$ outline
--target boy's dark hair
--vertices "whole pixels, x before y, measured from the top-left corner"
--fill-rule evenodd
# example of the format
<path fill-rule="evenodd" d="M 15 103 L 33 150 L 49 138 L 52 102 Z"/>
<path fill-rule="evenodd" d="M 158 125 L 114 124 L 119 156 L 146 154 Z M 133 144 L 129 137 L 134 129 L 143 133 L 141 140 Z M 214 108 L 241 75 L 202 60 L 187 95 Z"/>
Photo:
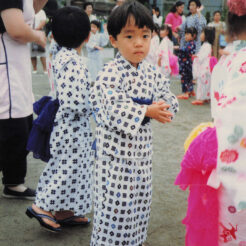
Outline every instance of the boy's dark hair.
<path fill-rule="evenodd" d="M 177 7 L 184 5 L 184 2 L 182 1 L 177 1 L 172 7 L 170 10 L 170 12 L 175 13 L 176 13 L 177 9 Z"/>
<path fill-rule="evenodd" d="M 213 16 L 215 16 L 218 12 L 221 16 L 221 11 L 217 10 L 213 12 Z"/>
<path fill-rule="evenodd" d="M 83 9 L 85 10 L 87 6 L 92 6 L 93 9 L 93 3 L 91 2 L 85 2 L 83 5 Z"/>
<path fill-rule="evenodd" d="M 185 29 L 185 34 L 188 33 L 192 35 L 193 38 L 194 36 L 194 39 L 197 39 L 197 33 L 198 35 L 197 29 L 193 27 L 190 27 Z"/>
<path fill-rule="evenodd" d="M 69 48 L 76 48 L 80 46 L 85 40 L 88 36 L 90 32 L 90 22 L 88 17 L 86 13 L 78 8 L 76 7 L 66 7 L 59 9 L 55 14 L 52 20 L 52 27 L 51 25 L 53 35 L 55 40 L 58 44 L 59 46 L 63 46 Z"/>
<path fill-rule="evenodd" d="M 212 45 L 213 45 L 215 38 L 215 29 L 214 27 L 210 27 L 206 26 L 203 30 L 205 37 L 205 41 L 206 41 Z"/>
<path fill-rule="evenodd" d="M 145 26 L 151 30 L 152 32 L 154 29 L 154 23 L 150 12 L 145 6 L 140 3 L 136 1 L 127 1 L 120 6 L 115 9 L 110 15 L 108 19 L 108 23 L 107 27 L 109 35 L 111 35 L 116 39 L 117 39 L 117 35 L 120 34 L 121 30 L 125 27 L 131 16 L 135 19 L 135 24 L 138 28 L 142 28 Z"/>
<path fill-rule="evenodd" d="M 96 20 L 92 20 L 94 21 L 91 21 L 91 25 L 92 24 L 96 25 L 99 30 L 100 28 L 100 22 Z"/>
<path fill-rule="evenodd" d="M 242 33 L 246 33 L 246 15 L 240 16 L 237 15 L 230 12 L 228 12 L 227 21 L 227 33 L 230 37 L 234 37 Z"/>
<path fill-rule="evenodd" d="M 172 42 L 172 30 L 170 26 L 166 24 L 163 24 L 160 29 L 161 30 L 167 30 L 168 32 L 168 37 Z"/>

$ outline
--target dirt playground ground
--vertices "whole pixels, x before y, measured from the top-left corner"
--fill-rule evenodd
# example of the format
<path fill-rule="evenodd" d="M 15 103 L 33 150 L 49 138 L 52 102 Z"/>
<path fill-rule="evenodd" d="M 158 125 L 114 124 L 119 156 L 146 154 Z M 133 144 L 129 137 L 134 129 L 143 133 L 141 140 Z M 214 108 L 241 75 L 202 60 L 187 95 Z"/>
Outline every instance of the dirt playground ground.
<path fill-rule="evenodd" d="M 176 176 L 180 169 L 180 164 L 184 151 L 183 144 L 190 131 L 197 125 L 202 122 L 206 122 L 211 120 L 210 113 L 210 105 L 200 106 L 192 106 L 189 100 L 180 101 L 180 110 L 173 123 L 162 125 L 153 121 L 154 137 L 153 176 L 153 199 L 150 223 L 149 223 L 147 243 L 148 246 L 184 246 L 185 229 L 181 222 L 185 215 L 186 211 L 186 206 L 187 192 L 182 191 L 177 187 L 173 185 Z M 30 201 L 7 199 L 2 198 L 0 194 L 0 246 L 89 246 L 92 225 L 85 227 L 67 228 L 57 235 L 43 230 L 39 225 L 35 219 L 30 220 L 25 214 L 26 207 L 31 205 Z M 28 174 L 26 180 L 26 184 L 31 187 L 35 188 L 45 163 L 35 159 L 29 153 L 28 160 Z M 33 75 L 33 86 L 36 100 L 48 93 L 49 87 L 46 75 L 40 73 Z M 180 84 L 178 80 L 174 80 L 171 85 L 171 90 L 176 94 L 180 93 Z M 2 184 L 0 184 L 0 193 L 3 188 Z"/>

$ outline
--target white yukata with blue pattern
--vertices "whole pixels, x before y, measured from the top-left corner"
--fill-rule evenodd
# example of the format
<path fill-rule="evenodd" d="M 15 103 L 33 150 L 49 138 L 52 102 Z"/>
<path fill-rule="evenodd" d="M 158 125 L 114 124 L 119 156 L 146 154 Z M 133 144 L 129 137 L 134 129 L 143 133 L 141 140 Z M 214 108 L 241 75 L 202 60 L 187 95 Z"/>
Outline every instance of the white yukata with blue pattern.
<path fill-rule="evenodd" d="M 90 87 L 90 81 L 88 71 L 84 65 L 80 57 L 74 49 L 63 48 L 55 55 L 55 59 L 52 61 L 54 77 L 57 91 L 57 96 L 60 105 L 54 121 L 54 126 L 50 140 L 50 147 L 51 157 L 39 180 L 35 204 L 42 209 L 48 211 L 56 211 L 69 210 L 74 211 L 75 215 L 82 216 L 90 212 L 92 205 L 92 178 L 94 154 L 91 149 L 92 141 L 92 132 L 90 126 L 89 118 L 92 112 L 89 105 Z"/>
<path fill-rule="evenodd" d="M 101 56 L 102 51 L 95 48 L 95 46 L 103 47 L 107 45 L 109 40 L 109 37 L 107 32 L 102 33 L 98 33 L 94 34 L 91 32 L 89 41 L 86 45 L 87 50 L 88 54 L 88 69 L 90 73 L 92 81 L 95 81 L 98 73 L 102 68 L 103 64 L 102 55 Z"/>
<path fill-rule="evenodd" d="M 94 185 L 94 222 L 91 242 L 90 246 L 106 246 L 127 245 L 138 246 L 146 240 L 152 194 L 152 132 L 150 122 L 142 125 L 146 113 L 147 105 L 143 105 L 133 102 L 132 98 L 145 99 L 153 99 L 153 101 L 163 100 L 171 105 L 170 111 L 176 113 L 178 109 L 178 102 L 176 98 L 169 90 L 170 81 L 166 79 L 161 73 L 157 72 L 153 66 L 144 61 L 139 64 L 137 69 L 134 67 L 118 53 L 115 59 L 104 66 L 103 70 L 99 74 L 91 94 L 91 102 L 96 115 L 97 126 L 96 131 L 96 146 L 97 154 L 95 166 Z"/>

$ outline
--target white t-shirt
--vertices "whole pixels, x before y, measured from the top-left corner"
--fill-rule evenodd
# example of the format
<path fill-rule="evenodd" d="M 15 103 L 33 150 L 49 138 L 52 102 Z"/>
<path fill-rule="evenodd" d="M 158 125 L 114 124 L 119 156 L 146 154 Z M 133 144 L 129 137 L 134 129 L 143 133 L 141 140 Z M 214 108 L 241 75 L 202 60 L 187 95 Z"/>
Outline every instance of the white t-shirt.
<path fill-rule="evenodd" d="M 0 102 L 0 119 L 18 118 L 27 117 L 33 113 L 33 102 L 32 83 L 31 68 L 30 49 L 28 44 L 23 44 L 13 39 L 5 32 L 4 34 L 0 34 Z M 33 25 L 33 19 L 35 15 L 33 7 L 33 0 L 23 0 L 23 12 L 24 20 L 31 28 Z"/>

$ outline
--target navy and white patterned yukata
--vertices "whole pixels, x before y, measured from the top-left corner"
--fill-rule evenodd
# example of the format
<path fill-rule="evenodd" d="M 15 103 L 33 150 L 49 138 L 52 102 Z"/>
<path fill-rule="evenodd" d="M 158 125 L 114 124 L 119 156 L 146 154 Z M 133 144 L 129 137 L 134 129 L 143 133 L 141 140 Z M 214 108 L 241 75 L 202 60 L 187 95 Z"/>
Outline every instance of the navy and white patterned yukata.
<path fill-rule="evenodd" d="M 193 65 L 192 57 L 195 53 L 196 49 L 196 45 L 194 41 L 189 41 L 191 42 L 186 42 L 184 47 L 179 49 L 179 73 L 181 76 L 181 81 L 182 93 L 191 92 L 194 90 L 193 81 L 192 65 Z"/>
<path fill-rule="evenodd" d="M 57 87 L 57 95 L 60 105 L 55 119 L 54 126 L 51 136 L 50 143 L 50 147 L 51 157 L 39 180 L 35 204 L 42 209 L 48 211 L 56 211 L 69 210 L 73 211 L 75 215 L 82 216 L 91 211 L 92 201 L 92 180 L 94 153 L 91 149 L 92 141 L 92 132 L 90 128 L 89 118 L 92 112 L 89 105 L 90 87 L 90 80 L 88 75 L 88 71 L 85 67 L 80 57 L 74 49 L 68 49 L 63 47 L 56 55 L 53 64 L 54 79 Z"/>
<path fill-rule="evenodd" d="M 145 116 L 147 105 L 141 105 L 133 101 L 133 99 L 156 101 L 163 100 L 171 105 L 170 110 L 175 114 L 178 109 L 178 103 L 176 98 L 169 90 L 170 81 L 166 79 L 160 72 L 157 72 L 153 66 L 144 61 L 139 64 L 137 69 L 134 67 L 118 53 L 115 59 L 104 66 L 104 69 L 100 72 L 91 93 L 91 102 L 96 113 L 96 119 L 97 123 L 96 132 L 96 144 L 97 154 L 95 166 L 94 185 L 94 222 L 91 242 L 90 246 L 106 246 L 127 245 L 138 246 L 146 240 L 152 194 L 152 133 L 150 121 L 146 120 L 146 124 L 143 123 Z"/>
<path fill-rule="evenodd" d="M 200 36 L 202 31 L 205 27 L 207 23 L 206 19 L 201 13 L 200 17 L 198 14 L 187 16 L 185 22 L 182 23 L 180 31 L 181 40 L 180 41 L 180 47 L 183 48 L 185 47 L 185 29 L 187 28 L 194 27 L 197 31 L 197 37 L 195 42 L 196 44 L 196 49 L 195 53 L 198 53 L 200 49 L 201 45 Z"/>

